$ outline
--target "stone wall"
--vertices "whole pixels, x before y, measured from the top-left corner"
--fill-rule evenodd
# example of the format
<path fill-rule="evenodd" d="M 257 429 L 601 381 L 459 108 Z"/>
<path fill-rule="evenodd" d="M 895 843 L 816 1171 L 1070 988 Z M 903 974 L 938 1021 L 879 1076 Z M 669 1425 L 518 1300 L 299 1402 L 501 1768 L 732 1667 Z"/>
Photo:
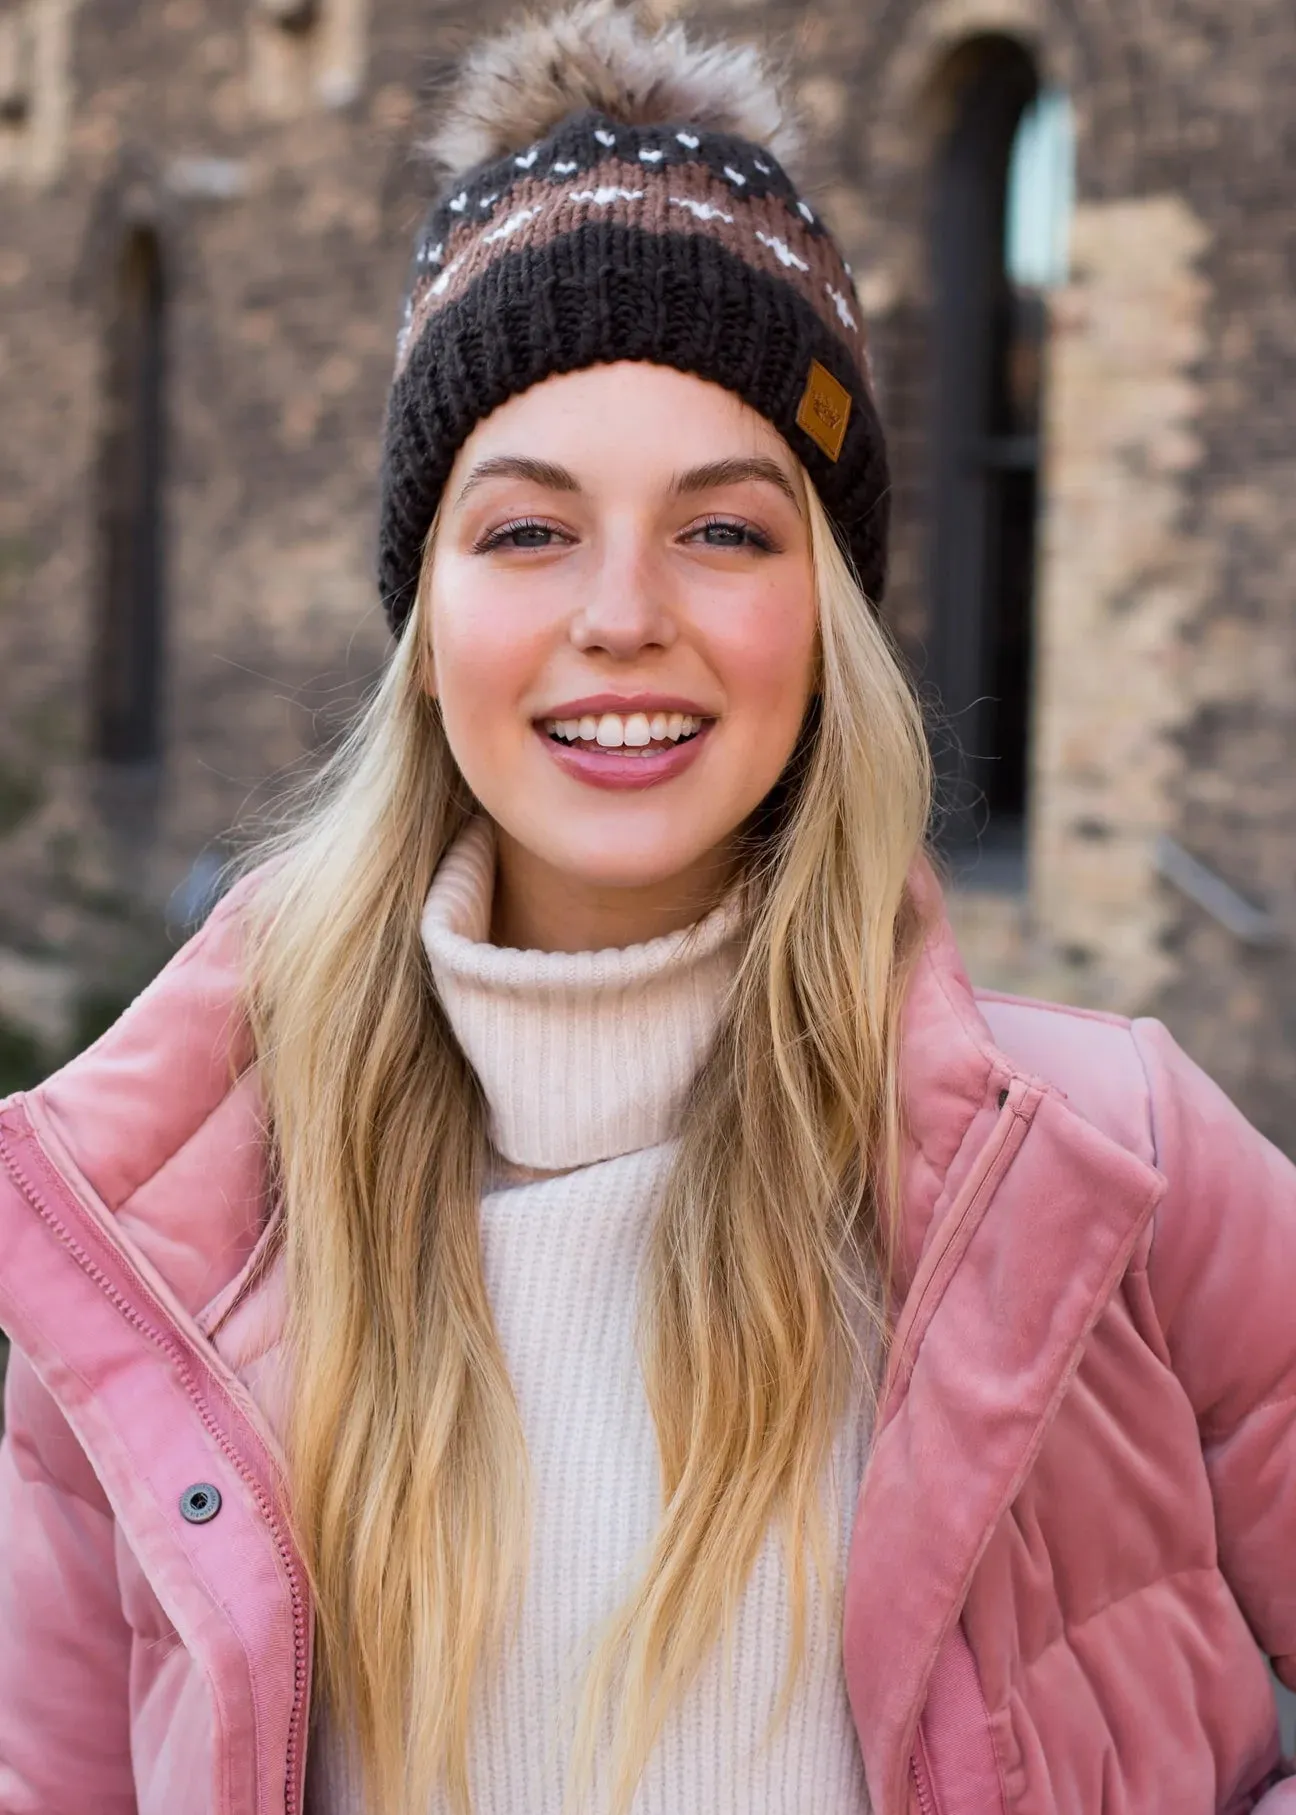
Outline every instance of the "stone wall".
<path fill-rule="evenodd" d="M 0 0 L 0 92 L 6 28 L 26 63 L 27 103 L 0 102 L 0 821 L 0 1017 L 32 1065 L 86 1036 L 173 944 L 232 822 L 314 751 L 376 670 L 386 643 L 370 578 L 377 437 L 409 237 L 423 183 L 408 150 L 422 95 L 470 31 L 505 16 L 502 5 L 429 10 L 411 0 L 317 0 L 312 23 L 297 0 Z M 976 976 L 1122 1010 L 1158 1012 L 1273 1134 L 1293 1146 L 1286 1112 L 1296 1080 L 1296 781 L 1296 621 L 1288 514 L 1296 462 L 1291 107 L 1296 41 L 1288 7 L 1265 0 L 1085 0 L 707 0 L 681 9 L 726 31 L 773 33 L 788 47 L 813 133 L 808 177 L 855 264 L 896 459 L 896 543 L 889 608 L 901 638 L 921 663 L 928 486 L 929 177 L 949 111 L 949 61 L 972 35 L 1007 32 L 1076 103 L 1079 189 L 1071 282 L 1051 298 L 1030 835 L 1025 889 L 965 891 L 954 908 Z M 165 758 L 155 775 L 111 775 L 87 760 L 88 699 L 99 585 L 94 497 L 113 264 L 131 222 L 158 232 L 169 292 L 168 606 Z M 1156 841 L 1168 836 L 1270 915 L 1275 944 L 1244 944 L 1162 879 Z"/>
<path fill-rule="evenodd" d="M 26 0 L 32 18 L 64 20 L 59 109 L 37 106 L 0 163 L 0 305 L 6 433 L 0 440 L 0 600 L 5 706 L 0 725 L 0 1002 L 50 1050 L 78 1041 L 154 968 L 182 933 L 167 908 L 204 852 L 220 854 L 226 829 L 311 752 L 376 670 L 387 643 L 370 576 L 376 445 L 419 177 L 406 152 L 415 98 L 409 75 L 436 45 L 408 19 L 372 43 L 357 0 L 328 0 L 310 31 L 287 30 L 242 1 L 164 0 L 136 7 L 86 0 L 70 16 L 62 0 Z M 98 597 L 94 501 L 114 258 L 132 224 L 157 230 L 168 289 L 167 665 L 164 760 L 156 774 L 118 775 L 87 761 L 88 707 Z M 49 111 L 64 121 L 61 153 L 49 151 Z M 16 151 L 24 131 L 42 143 L 24 162 Z"/>
<path fill-rule="evenodd" d="M 1296 614 L 1287 516 L 1296 446 L 1296 294 L 1290 280 L 1296 196 L 1290 152 L 1290 97 L 1296 90 L 1296 28 L 1279 5 L 1070 3 L 1060 0 L 890 0 L 872 7 L 817 6 L 803 32 L 805 91 L 821 128 L 826 204 L 843 225 L 873 332 L 896 468 L 897 536 L 889 610 L 921 669 L 925 606 L 930 278 L 927 227 L 933 155 L 949 120 L 949 70 L 960 45 L 980 33 L 1004 33 L 1030 48 L 1044 83 L 1066 88 L 1076 108 L 1078 196 L 1069 284 L 1050 297 L 1044 511 L 1041 524 L 1029 835 L 1024 889 L 956 891 L 953 910 L 972 972 L 981 981 L 1130 1013 L 1158 1013 L 1279 1143 L 1296 1150 L 1291 1118 L 1296 1065 Z M 1166 837 L 1264 913 L 1268 941 L 1241 941 L 1163 878 L 1157 852 Z"/>

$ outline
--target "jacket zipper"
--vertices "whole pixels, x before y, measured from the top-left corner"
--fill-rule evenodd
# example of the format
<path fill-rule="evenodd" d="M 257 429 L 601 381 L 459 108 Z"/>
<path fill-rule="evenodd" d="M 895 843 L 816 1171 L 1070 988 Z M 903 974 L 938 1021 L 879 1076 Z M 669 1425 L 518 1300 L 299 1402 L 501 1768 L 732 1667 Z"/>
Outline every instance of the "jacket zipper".
<path fill-rule="evenodd" d="M 297 1768 L 307 1684 L 307 1624 L 305 1600 L 293 1550 L 286 1538 L 284 1523 L 278 1511 L 211 1416 L 191 1366 L 188 1348 L 180 1338 L 156 1327 L 143 1318 L 78 1243 L 61 1219 L 52 1211 L 15 1156 L 7 1139 L 0 1133 L 0 1156 L 26 1198 L 70 1255 L 131 1326 L 169 1357 L 204 1427 L 247 1488 L 278 1549 L 289 1587 L 293 1636 L 293 1693 L 286 1747 L 285 1812 L 294 1815 Z M 118 1260 L 142 1298 L 151 1302 L 152 1293 L 114 1241 Z"/>
<path fill-rule="evenodd" d="M 938 1806 L 935 1796 L 928 1762 L 920 1731 L 916 1738 L 910 1761 L 910 1769 L 921 1815 L 939 1815 Z"/>
<path fill-rule="evenodd" d="M 968 1200 L 939 1247 L 905 1334 L 904 1353 L 898 1348 L 894 1351 L 883 1401 L 883 1417 L 904 1371 L 912 1344 L 912 1331 L 919 1326 L 921 1313 L 943 1258 L 969 1218 L 977 1210 L 1000 1163 L 1011 1147 L 1010 1160 L 1016 1156 L 1034 1117 L 1022 1112 L 1022 1101 L 1012 1102 L 1005 1091 L 999 1117 L 972 1168 L 979 1175 Z M 920 1815 L 942 1815 L 920 1719 L 914 1733 L 910 1758 L 910 1773 Z"/>
<path fill-rule="evenodd" d="M 951 1226 L 942 1228 L 932 1253 L 924 1258 L 928 1263 L 927 1275 L 915 1299 L 911 1293 L 901 1321 L 904 1327 L 895 1334 L 903 1340 L 893 1344 L 880 1406 L 880 1426 L 888 1421 L 894 1396 L 914 1351 L 913 1331 L 921 1326 L 922 1314 L 945 1255 L 956 1242 L 969 1217 L 979 1210 L 991 1180 L 1011 1146 L 1010 1161 L 1014 1159 L 1033 1122 L 1034 1108 L 1025 1114 L 1020 1102 L 1006 1102 L 973 1163 L 971 1175 L 975 1180 L 971 1193 Z"/>

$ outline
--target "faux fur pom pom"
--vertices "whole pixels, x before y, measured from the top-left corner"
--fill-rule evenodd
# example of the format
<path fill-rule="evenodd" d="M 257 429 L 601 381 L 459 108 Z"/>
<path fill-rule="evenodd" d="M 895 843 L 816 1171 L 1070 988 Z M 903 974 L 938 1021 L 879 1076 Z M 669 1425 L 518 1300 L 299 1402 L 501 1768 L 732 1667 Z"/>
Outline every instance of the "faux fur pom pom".
<path fill-rule="evenodd" d="M 702 44 L 690 40 L 682 25 L 647 26 L 617 0 L 579 0 L 552 14 L 529 13 L 500 35 L 480 41 L 466 57 L 444 100 L 440 124 L 421 147 L 443 174 L 452 175 L 526 147 L 578 110 L 596 109 L 631 126 L 684 122 L 745 138 L 768 147 L 785 167 L 795 162 L 801 143 L 797 125 L 770 63 L 754 46 L 735 43 Z"/>

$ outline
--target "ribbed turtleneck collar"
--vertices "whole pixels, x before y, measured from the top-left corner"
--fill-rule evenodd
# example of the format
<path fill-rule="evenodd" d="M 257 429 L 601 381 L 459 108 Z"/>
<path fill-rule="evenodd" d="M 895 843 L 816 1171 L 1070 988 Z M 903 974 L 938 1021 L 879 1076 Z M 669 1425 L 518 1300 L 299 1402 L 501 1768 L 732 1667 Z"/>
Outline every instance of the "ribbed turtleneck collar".
<path fill-rule="evenodd" d="M 441 1002 L 489 1102 L 491 1140 L 502 1159 L 523 1167 L 558 1172 L 655 1145 L 674 1135 L 684 1098 L 716 1032 L 723 1001 L 740 956 L 740 915 L 733 897 L 692 927 L 629 947 L 568 954 L 498 948 L 488 943 L 495 870 L 494 834 L 488 821 L 478 819 L 467 827 L 439 865 L 425 904 L 421 931 Z"/>

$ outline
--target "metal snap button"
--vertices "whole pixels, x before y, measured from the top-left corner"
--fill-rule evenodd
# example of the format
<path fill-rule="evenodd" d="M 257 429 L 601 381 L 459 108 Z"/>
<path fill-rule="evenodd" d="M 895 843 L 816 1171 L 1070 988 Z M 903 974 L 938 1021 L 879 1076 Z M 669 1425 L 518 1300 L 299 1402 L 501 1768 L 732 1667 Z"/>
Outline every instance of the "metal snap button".
<path fill-rule="evenodd" d="M 214 1485 L 207 1483 L 196 1483 L 187 1488 L 180 1498 L 180 1510 L 185 1520 L 197 1524 L 206 1523 L 216 1516 L 221 1506 L 221 1494 Z"/>

